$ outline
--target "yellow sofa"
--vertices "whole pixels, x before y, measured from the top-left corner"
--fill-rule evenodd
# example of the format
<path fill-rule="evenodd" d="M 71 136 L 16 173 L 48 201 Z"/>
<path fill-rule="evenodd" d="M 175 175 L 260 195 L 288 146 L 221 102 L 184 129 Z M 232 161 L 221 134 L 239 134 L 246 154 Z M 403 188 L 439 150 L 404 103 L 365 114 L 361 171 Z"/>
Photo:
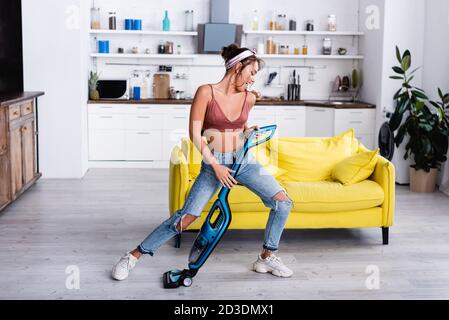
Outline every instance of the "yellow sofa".
<path fill-rule="evenodd" d="M 374 171 L 368 179 L 352 185 L 346 185 L 332 180 L 331 173 L 333 167 L 342 160 L 357 153 L 370 151 L 354 138 L 354 130 L 350 130 L 341 135 L 327 138 L 275 138 L 249 151 L 255 155 L 257 160 L 269 170 L 286 190 L 294 204 L 285 229 L 355 228 L 382 227 L 383 244 L 388 244 L 388 232 L 393 223 L 395 196 L 395 172 L 393 164 L 379 155 Z M 181 208 L 200 169 L 202 157 L 189 138 L 183 138 L 180 146 L 176 146 L 172 149 L 169 172 L 169 210 L 171 214 Z M 269 208 L 265 207 L 260 198 L 242 185 L 237 185 L 231 191 L 228 198 L 233 216 L 230 229 L 264 229 L 268 218 Z M 191 225 L 188 230 L 199 230 L 218 192 L 206 206 L 201 217 Z M 175 246 L 180 247 L 180 235 L 176 240 Z"/>

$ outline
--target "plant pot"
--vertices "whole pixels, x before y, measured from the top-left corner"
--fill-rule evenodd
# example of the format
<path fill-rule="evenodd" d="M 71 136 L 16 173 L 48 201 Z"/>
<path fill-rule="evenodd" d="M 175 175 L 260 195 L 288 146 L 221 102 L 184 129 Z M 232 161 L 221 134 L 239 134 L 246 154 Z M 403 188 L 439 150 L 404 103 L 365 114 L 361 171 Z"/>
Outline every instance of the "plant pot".
<path fill-rule="evenodd" d="M 92 100 L 99 100 L 100 98 L 100 96 L 98 90 L 94 89 L 90 89 L 92 90 L 89 90 L 89 98 Z"/>
<path fill-rule="evenodd" d="M 431 169 L 429 173 L 423 170 L 417 170 L 412 167 L 409 168 L 410 176 L 410 189 L 412 192 L 425 193 L 431 193 L 435 191 L 436 182 L 438 171 L 438 169 L 434 168 Z"/>

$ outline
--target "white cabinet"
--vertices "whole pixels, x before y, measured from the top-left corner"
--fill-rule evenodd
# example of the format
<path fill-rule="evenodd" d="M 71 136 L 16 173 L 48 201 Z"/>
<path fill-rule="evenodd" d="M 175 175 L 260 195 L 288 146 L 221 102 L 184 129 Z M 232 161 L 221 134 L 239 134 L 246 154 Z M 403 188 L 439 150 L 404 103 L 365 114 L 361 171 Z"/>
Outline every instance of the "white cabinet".
<path fill-rule="evenodd" d="M 310 106 L 306 108 L 306 137 L 329 137 L 334 136 L 334 108 L 314 107 Z"/>
<path fill-rule="evenodd" d="M 98 161 L 117 161 L 125 159 L 125 136 L 121 130 L 95 130 L 89 129 L 89 160 Z"/>
<path fill-rule="evenodd" d="M 376 109 L 335 109 L 335 134 L 339 134 L 348 130 L 354 128 L 356 139 L 369 149 L 373 149 L 374 147 L 376 115 Z"/>
<path fill-rule="evenodd" d="M 162 130 L 150 130 L 148 131 L 125 131 L 125 160 L 132 161 L 162 160 L 162 145 L 161 141 L 162 137 Z"/>
<path fill-rule="evenodd" d="M 188 121 L 190 105 L 146 105 L 124 104 L 91 104 L 88 109 L 89 133 L 89 160 L 94 161 L 157 161 L 168 160 L 172 149 L 182 136 L 188 136 Z"/>
<path fill-rule="evenodd" d="M 89 133 L 89 161 L 168 161 L 173 147 L 184 137 L 188 137 L 190 105 L 147 105 L 125 104 L 91 104 L 88 109 Z M 256 105 L 250 112 L 248 120 L 248 126 L 256 125 L 263 126 L 277 124 L 278 128 L 274 136 L 283 137 L 330 137 L 354 128 L 357 139 L 368 148 L 373 149 L 375 134 L 375 109 L 341 109 L 307 106 L 265 105 Z"/>
<path fill-rule="evenodd" d="M 278 133 L 279 137 L 304 137 L 306 134 L 306 111 L 305 107 L 301 106 L 276 106 L 276 122 L 278 126 Z"/>
<path fill-rule="evenodd" d="M 258 125 L 260 127 L 275 124 L 278 126 L 275 136 L 284 137 L 300 137 L 305 136 L 305 125 L 306 121 L 305 116 L 305 107 L 301 106 L 297 106 L 267 105 L 268 106 L 260 105 L 256 105 L 250 112 L 248 120 L 248 126 Z"/>

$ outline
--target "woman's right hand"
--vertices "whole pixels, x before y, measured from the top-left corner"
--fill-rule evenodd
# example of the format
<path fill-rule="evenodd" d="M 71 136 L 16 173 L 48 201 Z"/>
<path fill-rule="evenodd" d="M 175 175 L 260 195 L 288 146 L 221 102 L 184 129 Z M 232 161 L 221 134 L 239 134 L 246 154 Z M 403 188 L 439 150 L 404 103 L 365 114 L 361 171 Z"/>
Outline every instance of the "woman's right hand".
<path fill-rule="evenodd" d="M 223 165 L 219 164 L 218 164 L 213 167 L 216 176 L 219 181 L 221 182 L 222 186 L 225 186 L 230 189 L 235 185 L 238 183 L 232 176 L 231 174 L 235 171 Z"/>

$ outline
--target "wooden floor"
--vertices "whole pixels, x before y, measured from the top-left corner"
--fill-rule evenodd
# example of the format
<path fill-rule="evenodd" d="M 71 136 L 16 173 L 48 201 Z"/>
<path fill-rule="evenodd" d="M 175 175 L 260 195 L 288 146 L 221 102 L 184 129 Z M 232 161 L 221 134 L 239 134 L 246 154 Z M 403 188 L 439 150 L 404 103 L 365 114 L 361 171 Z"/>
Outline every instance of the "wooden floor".
<path fill-rule="evenodd" d="M 267 274 L 257 274 L 251 270 L 252 263 L 257 257 L 263 237 L 263 231 L 229 231 L 214 253 L 194 280 L 192 287 L 168 290 L 162 288 L 161 276 L 166 270 L 185 267 L 189 250 L 195 234 L 183 234 L 183 248 L 175 249 L 170 241 L 153 257 L 145 256 L 127 280 L 118 283 L 110 278 L 111 267 L 125 251 L 133 248 L 156 226 L 167 217 L 167 171 L 154 169 L 91 169 L 83 180 L 41 180 L 17 201 L 0 214 L 0 299 L 419 299 L 449 299 L 449 198 L 439 192 L 429 195 L 409 193 L 408 187 L 397 186 L 395 226 L 390 229 L 390 246 L 381 245 L 381 229 L 323 230 L 285 230 L 279 254 L 287 265 L 293 269 L 295 275 L 289 279 L 280 279 Z M 66 267 L 76 265 L 80 271 L 80 289 L 66 289 Z M 370 291 L 366 285 L 367 266 L 378 266 L 380 273 L 380 289 Z"/>

